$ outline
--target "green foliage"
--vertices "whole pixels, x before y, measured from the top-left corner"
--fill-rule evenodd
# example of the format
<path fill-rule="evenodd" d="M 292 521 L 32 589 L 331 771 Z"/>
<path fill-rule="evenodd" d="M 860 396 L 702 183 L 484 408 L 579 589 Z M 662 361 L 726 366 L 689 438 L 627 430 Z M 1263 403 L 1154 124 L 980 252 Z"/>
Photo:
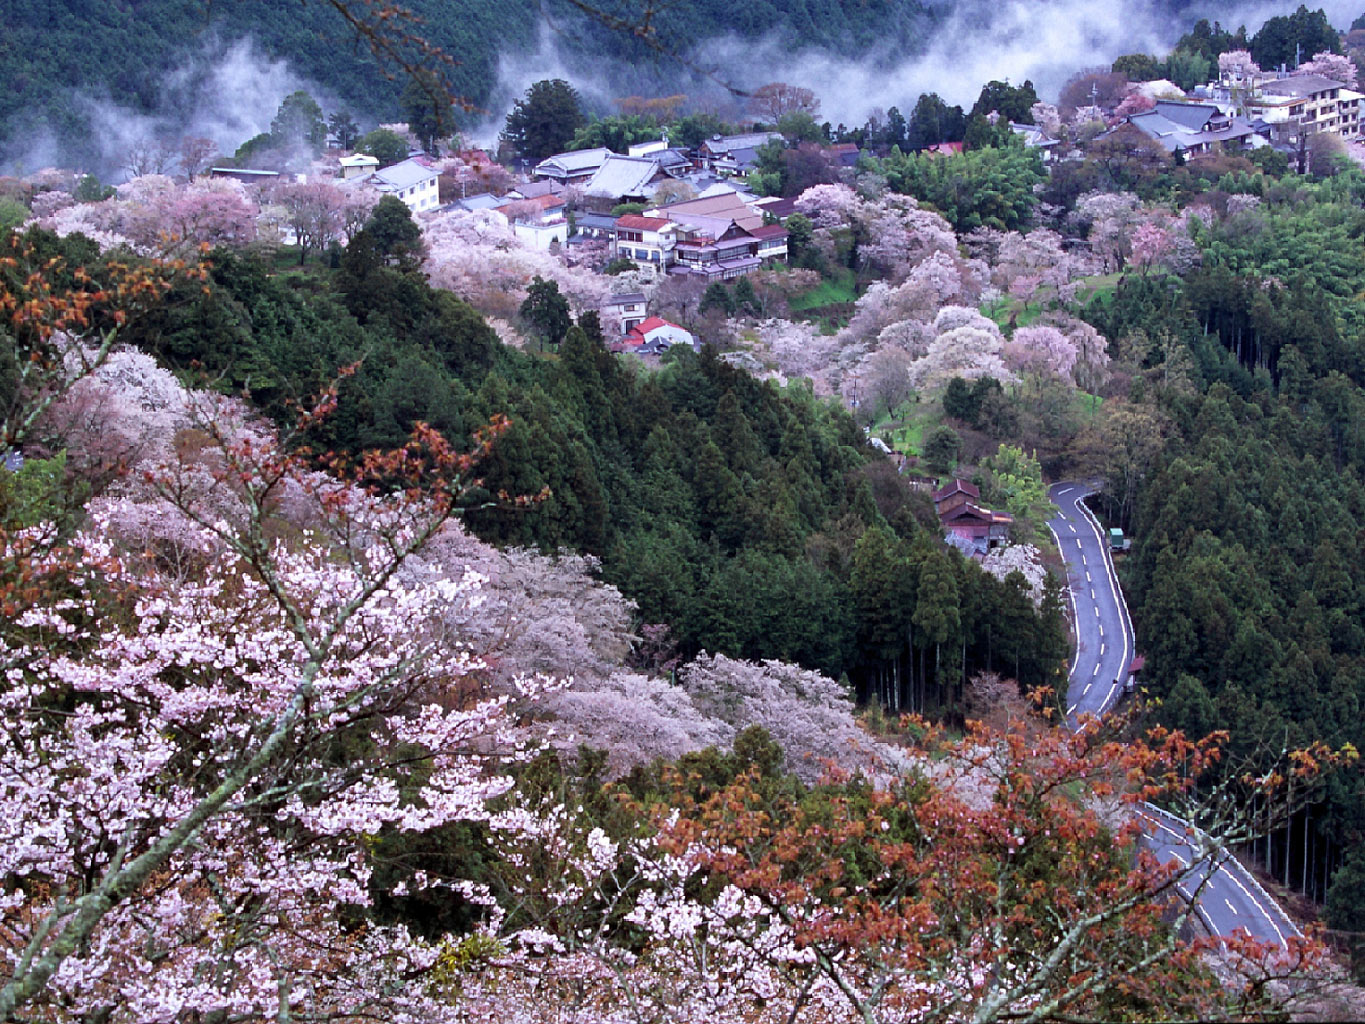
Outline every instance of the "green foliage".
<path fill-rule="evenodd" d="M 829 139 L 824 131 L 808 111 L 792 111 L 780 117 L 773 128 L 781 133 L 789 144 L 794 145 L 801 142 L 828 143 Z"/>
<path fill-rule="evenodd" d="M 327 122 L 329 136 L 337 147 L 346 151 L 354 150 L 360 138 L 359 128 L 349 113 L 337 111 L 330 115 Z"/>
<path fill-rule="evenodd" d="M 407 158 L 409 150 L 407 142 L 393 131 L 386 129 L 375 129 L 360 138 L 357 147 L 359 151 L 375 157 L 379 162 L 380 167 L 386 167 L 399 162 Z"/>
<path fill-rule="evenodd" d="M 1162 77 L 1162 65 L 1158 59 L 1148 54 L 1142 53 L 1122 55 L 1115 59 L 1111 68 L 1113 72 L 1122 74 L 1132 82 L 1152 81 Z"/>
<path fill-rule="evenodd" d="M 904 147 L 913 150 L 920 150 L 943 141 L 959 141 L 963 139 L 966 128 L 966 118 L 960 106 L 950 106 L 935 93 L 920 94 L 910 118 Z"/>
<path fill-rule="evenodd" d="M 735 310 L 735 303 L 723 282 L 716 281 L 709 285 L 701 298 L 698 308 L 700 313 L 705 314 L 713 310 L 718 310 L 727 315 L 733 314 Z"/>
<path fill-rule="evenodd" d="M 0 238 L 4 238 L 13 230 L 17 228 L 31 216 L 31 212 L 28 207 L 17 199 L 8 197 L 0 197 Z"/>
<path fill-rule="evenodd" d="M 976 102 L 968 113 L 969 118 L 984 117 L 994 112 L 999 114 L 1002 121 L 1033 124 L 1032 106 L 1040 101 L 1031 81 L 1026 79 L 1021 86 L 1015 87 L 1004 81 L 992 80 L 983 87 Z"/>
<path fill-rule="evenodd" d="M 1216 68 L 1216 59 L 1212 59 L 1199 52 L 1192 52 L 1177 48 L 1166 60 L 1163 76 L 1183 90 L 1189 91 L 1198 85 L 1208 83 Z"/>
<path fill-rule="evenodd" d="M 789 215 L 785 223 L 788 231 L 788 246 L 789 262 L 791 266 L 808 269 L 823 270 L 823 258 L 819 250 L 814 244 L 814 226 L 810 219 L 804 214 L 796 212 Z"/>
<path fill-rule="evenodd" d="M 190 124 L 194 104 L 207 80 L 197 77 L 219 62 L 223 49 L 250 38 L 256 53 L 271 60 L 287 57 L 290 69 L 299 79 L 318 84 L 319 95 L 336 96 L 342 107 L 369 121 L 397 120 L 405 79 L 392 64 L 382 68 L 330 4 L 299 4 L 282 17 L 279 5 L 258 0 L 218 4 L 186 3 L 181 0 L 141 0 L 135 5 L 110 4 L 99 0 L 68 0 L 59 5 L 25 2 L 5 6 L 6 45 L 0 49 L 0 137 L 11 138 L 29 122 L 46 124 L 75 162 L 94 166 L 99 153 L 91 110 L 74 99 L 82 93 L 115 94 L 121 106 L 143 114 L 157 113 L 171 123 Z M 530 5 L 520 3 L 490 4 L 474 0 L 411 0 L 403 5 L 422 20 L 414 28 L 456 59 L 441 69 L 455 95 L 483 104 L 496 80 L 499 48 L 533 42 L 535 20 Z M 173 68 L 192 69 L 172 85 L 166 73 Z"/>
<path fill-rule="evenodd" d="M 612 217 L 618 217 L 633 214 L 642 214 L 646 208 L 645 203 L 635 202 L 619 203 L 613 207 L 610 212 Z"/>
<path fill-rule="evenodd" d="M 874 527 L 907 552 L 916 537 L 914 585 L 923 551 L 939 543 L 920 532 L 916 515 L 932 521 L 932 513 L 879 458 L 872 462 L 861 433 L 843 410 L 798 384 L 779 389 L 721 361 L 712 351 L 681 348 L 654 374 L 634 372 L 607 352 L 590 318 L 575 327 L 553 282 L 533 282 L 532 307 L 546 306 L 546 339 L 563 338 L 557 358 L 549 359 L 505 348 L 477 314 L 453 295 L 431 290 L 412 262 L 391 254 L 411 239 L 404 219 L 380 209 L 342 254 L 339 270 L 276 275 L 251 254 L 214 253 L 208 288 L 181 286 L 158 312 L 129 327 L 128 340 L 182 371 L 196 364 L 229 392 L 245 391 L 264 411 L 282 420 L 292 416 L 289 402 L 325 386 L 337 366 L 359 361 L 358 371 L 341 383 L 338 410 L 310 443 L 343 452 L 399 443 L 419 419 L 457 439 L 466 438 L 493 414 L 507 414 L 512 423 L 484 464 L 464 517 L 469 528 L 491 543 L 588 552 L 601 558 L 601 575 L 638 604 L 641 621 L 668 623 L 684 657 L 705 649 L 743 658 L 787 658 L 834 675 L 847 674 L 864 697 L 896 699 L 889 686 L 897 664 L 905 688 L 913 675 L 919 706 L 943 710 L 956 705 L 963 675 L 994 665 L 1040 684 L 1058 665 L 1049 645 L 1056 629 L 1005 586 L 954 555 L 948 558 L 955 596 L 932 613 L 936 623 L 958 617 L 965 644 L 943 649 L 943 676 L 926 666 L 937 659 L 928 638 L 910 643 L 917 598 L 913 585 L 875 631 L 862 622 L 850 575 L 854 544 Z M 996 619 L 1021 625 L 1017 649 L 1001 646 Z M 548 495 L 530 506 L 511 507 L 497 495 Z M 758 301 L 735 284 L 726 294 L 743 305 Z"/>
<path fill-rule="evenodd" d="M 1245 28 L 1240 28 L 1234 33 L 1229 32 L 1216 22 L 1211 25 L 1207 19 L 1201 19 L 1177 42 L 1176 51 L 1197 55 L 1216 66 L 1218 56 L 1227 51 L 1249 48 Z"/>
<path fill-rule="evenodd" d="M 111 197 L 116 194 L 116 190 L 111 186 L 105 186 L 94 175 L 86 174 L 81 177 L 74 194 L 76 200 L 83 203 L 99 202 Z"/>
<path fill-rule="evenodd" d="M 985 477 L 982 489 L 982 500 L 989 506 L 1003 509 L 1016 519 L 1010 535 L 1017 541 L 1026 542 L 1041 533 L 1047 520 L 1052 514 L 1039 462 L 1035 457 L 1012 445 L 1001 444 L 996 453 L 981 461 Z"/>
<path fill-rule="evenodd" d="M 1307 60 L 1319 52 L 1342 53 L 1341 36 L 1331 25 L 1324 10 L 1309 11 L 1302 3 L 1292 15 L 1271 17 L 1250 40 L 1249 48 L 1253 58 L 1262 68 L 1274 68 L 1283 63 L 1292 68 L 1298 60 Z"/>
<path fill-rule="evenodd" d="M 275 137 L 268 132 L 259 134 L 248 139 L 241 144 L 234 153 L 232 161 L 235 166 L 242 167 L 255 167 L 266 160 L 267 156 L 275 149 L 276 141 Z"/>
<path fill-rule="evenodd" d="M 697 113 L 687 115 L 679 119 L 670 131 L 670 140 L 675 144 L 694 149 L 700 146 L 702 142 L 715 135 L 731 134 L 735 126 L 722 121 L 712 113 Z"/>
<path fill-rule="evenodd" d="M 437 77 L 429 73 L 418 73 L 410 78 L 400 98 L 400 104 L 409 128 L 425 152 L 435 154 L 437 140 L 451 135 L 456 128 L 454 108 L 448 92 Z"/>
<path fill-rule="evenodd" d="M 570 151 L 605 147 L 619 153 L 625 153 L 630 145 L 654 140 L 660 137 L 661 129 L 656 119 L 635 115 L 612 115 L 592 120 L 577 128 L 566 148 Z"/>
<path fill-rule="evenodd" d="M 284 98 L 271 124 L 270 135 L 276 147 L 283 148 L 306 147 L 317 153 L 326 145 L 327 128 L 322 109 L 308 93 L 302 90 L 297 90 Z"/>
<path fill-rule="evenodd" d="M 519 314 L 544 343 L 558 345 L 573 326 L 568 301 L 560 292 L 557 282 L 544 280 L 537 275 L 528 288 L 528 293 L 519 310 Z"/>
<path fill-rule="evenodd" d="M 1014 142 L 1004 147 L 970 151 L 958 156 L 946 158 L 927 154 L 892 154 L 885 159 L 872 161 L 873 167 L 886 177 L 889 186 L 895 191 L 908 194 L 939 211 L 960 234 L 982 226 L 1014 231 L 1030 224 L 1037 201 L 1033 187 L 1047 179 L 1038 156 Z"/>
<path fill-rule="evenodd" d="M 1335 930 L 1357 933 L 1365 932 L 1365 853 L 1357 846 L 1351 850 L 1343 866 L 1336 871 L 1327 893 L 1325 915 L 1327 926 Z"/>
<path fill-rule="evenodd" d="M 537 162 L 568 148 L 576 133 L 586 122 L 577 91 L 561 78 L 534 82 L 524 98 L 517 101 L 507 117 L 502 137 L 520 158 Z"/>
<path fill-rule="evenodd" d="M 956 463 L 961 451 L 962 443 L 960 435 L 948 425 L 940 425 L 932 430 L 924 440 L 923 449 L 923 457 L 926 465 L 937 473 L 948 473 Z"/>
<path fill-rule="evenodd" d="M 385 195 L 379 200 L 362 229 L 374 243 L 378 255 L 388 264 L 396 265 L 405 270 L 416 270 L 422 254 L 422 233 L 407 206 L 395 196 Z"/>
<path fill-rule="evenodd" d="M 7 532 L 33 527 L 44 522 L 55 523 L 61 528 L 68 528 L 74 525 L 89 490 L 81 480 L 67 480 L 67 460 L 65 452 L 48 459 L 28 458 L 16 473 L 0 467 L 0 528 Z"/>

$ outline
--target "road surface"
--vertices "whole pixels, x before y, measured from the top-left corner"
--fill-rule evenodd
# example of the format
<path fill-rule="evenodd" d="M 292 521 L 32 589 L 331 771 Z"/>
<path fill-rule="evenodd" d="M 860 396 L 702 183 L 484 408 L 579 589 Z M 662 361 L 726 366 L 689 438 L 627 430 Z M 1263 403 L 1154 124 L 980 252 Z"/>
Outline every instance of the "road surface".
<path fill-rule="evenodd" d="M 1049 524 L 1066 564 L 1076 632 L 1067 699 L 1068 721 L 1074 726 L 1083 714 L 1102 715 L 1120 699 L 1134 652 L 1132 627 L 1100 525 L 1081 502 L 1093 489 L 1078 482 L 1061 482 L 1049 488 L 1049 496 L 1059 511 Z M 1300 934 L 1281 908 L 1234 858 L 1219 859 L 1216 870 L 1206 859 L 1205 870 L 1192 872 L 1178 887 L 1187 898 L 1198 892 L 1196 912 L 1207 928 L 1216 935 L 1228 935 L 1243 927 L 1257 938 L 1284 946 L 1289 936 Z M 1164 863 L 1174 859 L 1187 867 L 1194 855 L 1190 825 L 1152 806 L 1143 805 L 1149 846 Z"/>

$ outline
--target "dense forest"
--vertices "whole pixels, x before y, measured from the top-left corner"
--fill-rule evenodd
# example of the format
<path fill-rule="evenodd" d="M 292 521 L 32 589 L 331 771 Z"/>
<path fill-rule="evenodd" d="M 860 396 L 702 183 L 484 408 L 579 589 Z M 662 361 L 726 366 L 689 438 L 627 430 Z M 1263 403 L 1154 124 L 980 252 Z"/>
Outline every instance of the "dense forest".
<path fill-rule="evenodd" d="M 1122 571 L 1147 666 L 1142 680 L 1162 702 L 1159 718 L 1194 735 L 1227 728 L 1233 756 L 1253 763 L 1315 739 L 1358 747 L 1365 740 L 1359 710 L 1365 688 L 1359 527 L 1365 508 L 1365 406 L 1359 301 L 1365 267 L 1359 258 L 1365 178 L 1353 170 L 1325 180 L 1225 177 L 1210 198 L 1244 210 L 1197 226 L 1203 261 L 1183 276 L 1132 276 L 1121 285 L 1111 303 L 1090 313 L 1110 337 L 1131 339 L 1156 388 L 1133 393 L 1149 414 L 1129 424 L 1145 437 L 1117 456 L 1106 504 L 1113 517 L 1136 533 L 1135 553 Z M 1315 792 L 1312 806 L 1250 851 L 1283 881 L 1328 904 L 1328 923 L 1354 932 L 1361 923 L 1359 836 L 1365 823 L 1365 792 L 1356 773 L 1343 773 Z"/>
<path fill-rule="evenodd" d="M 579 551 L 601 559 L 601 576 L 638 603 L 641 622 L 666 624 L 686 658 L 703 650 L 751 659 L 783 659 L 850 680 L 865 697 L 879 692 L 889 707 L 954 712 L 966 679 L 983 668 L 1007 671 L 1027 688 L 1052 680 L 1065 650 L 1059 593 L 1052 590 L 1039 616 L 1021 579 L 1001 582 L 934 539 L 932 509 L 870 448 L 848 414 L 797 384 L 781 390 L 725 363 L 711 350 L 675 352 L 660 373 L 644 373 L 608 354 L 592 316 L 570 331 L 555 358 L 524 354 L 504 345 L 471 307 L 391 264 L 363 233 L 339 257 L 339 269 L 272 275 L 255 256 L 214 253 L 208 293 L 191 283 L 135 325 L 128 339 L 173 367 L 206 373 L 228 392 L 243 391 L 276 416 L 288 415 L 287 403 L 326 385 L 337 368 L 358 361 L 360 369 L 342 384 L 339 410 L 317 442 L 345 452 L 399 444 L 420 419 L 460 441 L 497 413 L 512 421 L 487 459 L 465 519 L 476 534 L 493 543 Z M 496 495 L 547 496 L 529 508 L 504 506 Z"/>
<path fill-rule="evenodd" d="M 131 114 L 155 114 L 180 126 L 190 122 L 201 87 L 232 42 L 249 37 L 263 59 L 287 61 L 289 69 L 366 124 L 399 119 L 403 77 L 392 63 L 379 63 L 366 42 L 326 1 L 295 4 L 283 18 L 277 5 L 261 0 L 132 0 L 122 3 L 73 0 L 51 3 L 6 0 L 0 7 L 7 33 L 0 43 L 0 137 L 20 152 L 45 135 L 74 155 L 83 137 L 111 130 L 88 101 L 110 101 Z M 404 29 L 453 58 L 444 73 L 454 94 L 470 102 L 477 121 L 496 84 L 499 55 L 534 49 L 542 16 L 555 24 L 554 41 L 570 60 L 589 61 L 593 67 L 630 66 L 630 79 L 619 82 L 622 94 L 646 92 L 677 76 L 674 54 L 687 54 L 699 41 L 719 34 L 785 32 L 849 54 L 888 38 L 911 44 L 925 15 L 920 5 L 852 0 L 818 0 L 797 4 L 752 3 L 738 7 L 715 0 L 664 6 L 651 17 L 652 43 L 620 30 L 613 19 L 640 17 L 632 5 L 603 6 L 601 20 L 587 19 L 569 3 L 522 0 L 493 4 L 469 0 L 416 0 L 404 6 L 418 19 Z M 252 81 L 220 83 L 221 90 L 252 89 Z M 419 61 L 419 51 L 399 46 L 406 60 Z M 367 22 L 365 6 L 356 3 L 354 13 Z M 181 69 L 169 81 L 164 69 Z"/>
<path fill-rule="evenodd" d="M 1176 155 L 1116 128 L 1152 76 L 1198 78 L 1242 46 L 1266 62 L 1308 39 L 1315 60 L 1342 43 L 1323 15 L 1302 9 L 1250 33 L 1201 21 L 1168 56 L 1134 54 L 1075 75 L 1053 106 L 1025 84 L 989 81 L 969 113 L 934 96 L 851 130 L 783 114 L 747 186 L 788 200 L 790 260 L 727 282 L 644 273 L 597 242 L 523 246 L 510 213 L 449 207 L 413 218 L 400 200 L 315 181 L 257 185 L 147 173 L 113 190 L 68 171 L 6 179 L 0 239 L 0 715 L 8 724 L 0 780 L 0 1020 L 28 1011 L 52 1020 L 387 1019 L 395 1024 L 803 1020 L 1284 1019 L 1309 988 L 1269 977 L 1343 978 L 1314 934 L 1285 951 L 1267 935 L 1194 940 L 1189 887 L 1234 846 L 1318 911 L 1365 976 L 1365 719 L 1365 147 L 1318 136 L 1311 145 Z M 14 5 L 14 38 L 0 43 L 0 108 L 87 130 L 70 83 L 160 110 L 167 97 L 142 71 L 246 34 L 357 109 L 401 105 L 329 3 L 309 0 L 289 20 L 254 0 L 224 4 Z M 1137 693 L 1104 718 L 1061 725 L 1070 651 L 1096 638 L 1068 618 L 1046 480 L 1104 480 L 1092 508 L 1133 542 L 1113 552 L 1144 660 Z M 415 4 L 426 38 L 457 55 L 455 88 L 486 98 L 501 50 L 528 47 L 543 13 L 572 26 L 560 49 L 630 63 L 644 114 L 576 111 L 575 148 L 652 137 L 682 98 L 643 99 L 660 51 L 611 22 L 530 0 L 523 5 Z M 950 7 L 828 0 L 727 9 L 707 0 L 660 8 L 652 31 L 682 49 L 720 32 L 786 31 L 848 52 L 893 40 L 912 47 Z M 927 492 L 960 476 L 1009 521 L 1010 543 L 987 551 L 942 526 Z M 608 298 L 634 291 L 699 340 L 640 358 L 625 354 Z M 1208 826 L 1184 868 L 1158 862 L 1134 805 L 1152 803 Z M 1007 127 L 1016 119 L 1053 133 L 1067 158 L 1049 164 Z M 723 122 L 697 110 L 669 126 L 697 141 Z M 441 160 L 441 189 L 464 191 L 467 153 Z M 829 158 L 834 142 L 863 147 L 854 166 Z M 951 156 L 918 151 L 951 135 L 967 149 Z M 82 63 L 54 50 L 92 36 Z M 516 175 L 505 167 L 482 183 L 502 192 Z"/>
<path fill-rule="evenodd" d="M 277 5 L 261 0 L 128 0 L 124 2 L 3 0 L 0 10 L 7 33 L 0 43 L 0 136 L 7 156 L 61 152 L 71 159 L 91 160 L 91 135 L 126 136 L 128 126 L 110 124 L 109 102 L 129 116 L 154 115 L 184 135 L 207 83 L 236 41 L 250 39 L 260 60 L 287 62 L 288 70 L 326 98 L 328 110 L 345 110 L 366 125 L 400 119 L 404 78 L 391 60 L 377 61 L 365 38 L 337 13 L 343 7 L 365 24 L 371 16 L 366 5 L 304 0 L 282 16 Z M 483 120 L 498 82 L 499 58 L 535 50 L 543 23 L 552 26 L 552 43 L 565 60 L 622 95 L 706 91 L 718 81 L 746 88 L 755 85 L 736 67 L 716 67 L 700 43 L 721 36 L 783 38 L 820 51 L 875 61 L 894 61 L 921 49 L 936 27 L 959 12 L 951 5 L 883 0 L 762 0 L 737 6 L 718 0 L 699 0 L 650 8 L 634 2 L 587 5 L 594 17 L 567 0 L 517 0 L 493 4 L 469 0 L 414 0 L 404 5 L 417 19 L 403 29 L 453 58 L 444 72 L 454 94 L 469 102 L 472 122 Z M 215 102 L 232 107 L 233 93 L 253 88 L 250 73 L 214 83 Z M 1178 14 L 1190 5 L 1183 0 L 1166 0 L 1162 7 Z M 406 60 L 421 64 L 420 50 L 398 46 Z M 93 168 L 106 177 L 114 168 Z M 679 55 L 691 62 L 680 69 Z"/>

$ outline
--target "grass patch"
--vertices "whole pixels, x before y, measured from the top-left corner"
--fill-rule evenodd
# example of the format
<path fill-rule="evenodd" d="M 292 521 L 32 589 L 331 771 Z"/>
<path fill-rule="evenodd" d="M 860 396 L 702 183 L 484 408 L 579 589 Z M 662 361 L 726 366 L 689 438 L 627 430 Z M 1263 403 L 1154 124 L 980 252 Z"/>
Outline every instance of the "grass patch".
<path fill-rule="evenodd" d="M 789 308 L 797 313 L 818 309 L 822 307 L 855 302 L 857 297 L 855 276 L 852 270 L 844 269 L 835 277 L 824 279 L 812 290 L 789 300 Z"/>
<path fill-rule="evenodd" d="M 1123 276 L 1122 272 L 1115 272 L 1110 274 L 1098 275 L 1082 279 L 1079 283 L 1076 295 L 1077 301 L 1083 305 L 1093 300 L 1107 302 L 1111 300 L 1119 281 Z"/>
<path fill-rule="evenodd" d="M 1063 308 L 1063 304 L 1058 299 L 1054 288 L 1041 288 L 1029 302 L 1007 295 L 1002 296 L 993 302 L 979 307 L 982 314 L 993 320 L 1003 330 L 1034 325 L 1048 310 Z M 1118 272 L 1079 279 L 1074 302 L 1065 305 L 1084 307 L 1092 303 L 1107 304 L 1111 301 L 1122 273 Z"/>
<path fill-rule="evenodd" d="M 1088 393 L 1078 389 L 1076 393 L 1076 401 L 1082 413 L 1092 417 L 1098 413 L 1103 402 L 1103 398 L 1101 396 Z"/>
<path fill-rule="evenodd" d="M 924 435 L 940 421 L 937 404 L 911 401 L 904 404 L 896 410 L 894 414 L 883 417 L 874 424 L 871 431 L 872 435 L 883 439 L 891 448 L 908 456 L 917 456 L 921 454 Z"/>

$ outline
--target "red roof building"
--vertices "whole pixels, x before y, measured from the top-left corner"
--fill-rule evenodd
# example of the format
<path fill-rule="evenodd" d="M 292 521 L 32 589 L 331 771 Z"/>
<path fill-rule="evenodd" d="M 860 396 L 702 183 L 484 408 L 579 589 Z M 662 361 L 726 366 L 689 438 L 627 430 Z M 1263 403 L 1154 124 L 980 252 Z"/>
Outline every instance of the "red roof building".
<path fill-rule="evenodd" d="M 1006 513 L 993 511 L 979 504 L 980 494 L 976 486 L 964 480 L 956 479 L 933 493 L 936 512 L 945 531 L 967 542 L 982 554 L 991 547 L 1008 543 L 1010 527 L 1014 520 Z"/>
<path fill-rule="evenodd" d="M 628 214 L 617 218 L 615 223 L 617 227 L 633 230 L 650 231 L 657 231 L 672 223 L 666 218 L 651 217 L 635 214 Z"/>

